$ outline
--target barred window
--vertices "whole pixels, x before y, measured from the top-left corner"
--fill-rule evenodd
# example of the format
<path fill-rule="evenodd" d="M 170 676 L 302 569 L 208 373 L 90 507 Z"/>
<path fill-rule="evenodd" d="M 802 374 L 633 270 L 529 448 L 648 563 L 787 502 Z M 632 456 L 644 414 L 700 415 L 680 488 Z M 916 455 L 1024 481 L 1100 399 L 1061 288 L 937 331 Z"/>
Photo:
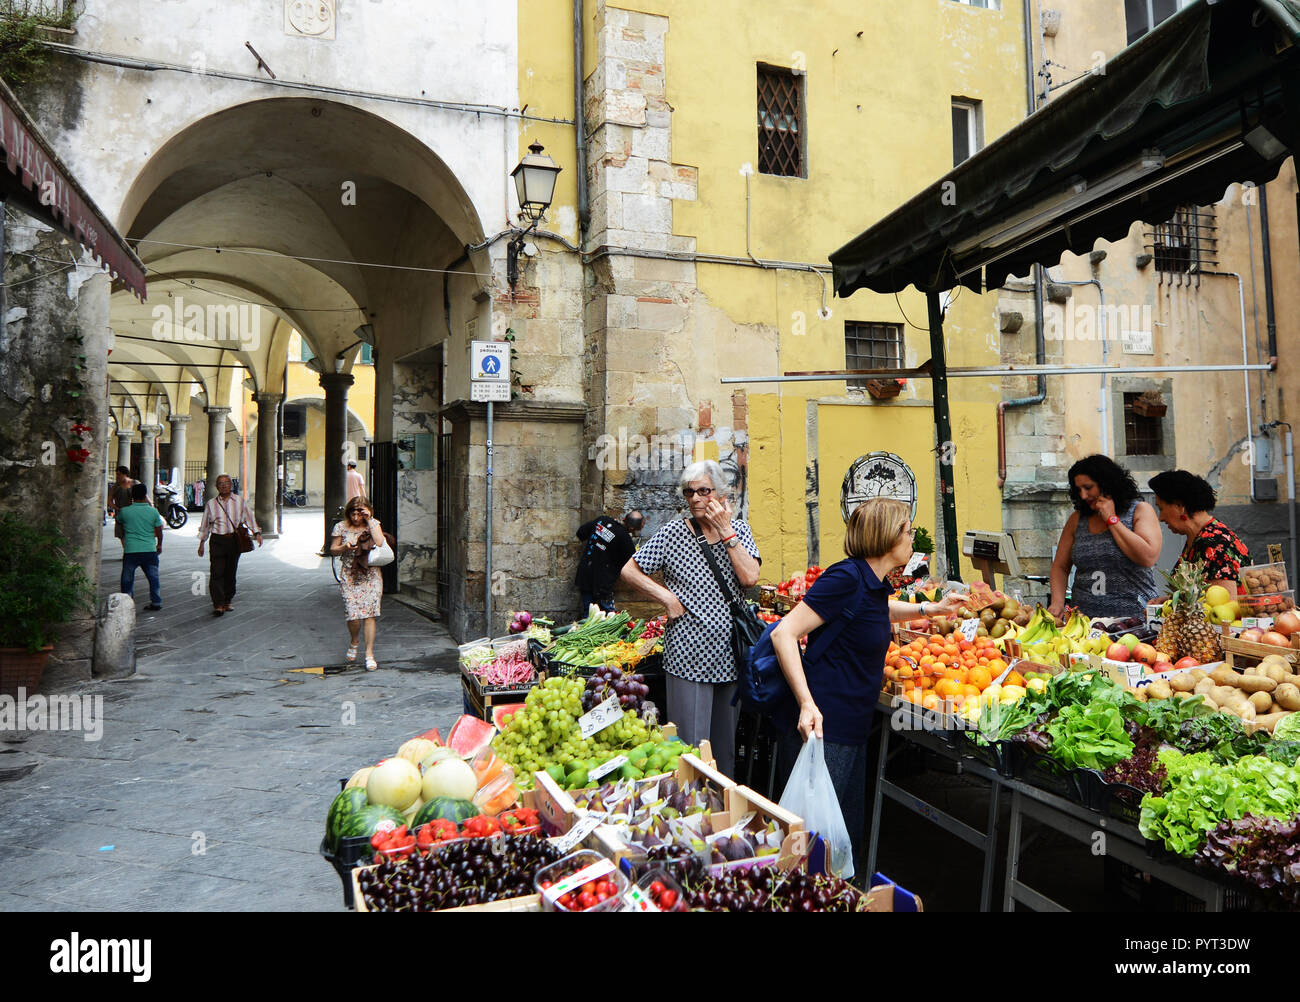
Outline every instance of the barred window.
<path fill-rule="evenodd" d="M 1154 264 L 1159 273 L 1186 274 L 1200 270 L 1212 270 L 1217 263 L 1217 224 L 1213 206 L 1202 208 L 1189 206 L 1179 208 L 1169 221 L 1156 225 L 1148 235 Z"/>
<path fill-rule="evenodd" d="M 1123 396 L 1124 402 L 1124 422 L 1125 454 L 1131 456 L 1158 456 L 1163 454 L 1164 440 L 1162 423 L 1163 418 L 1145 416 L 1134 411 L 1134 402 L 1143 394 L 1136 392 L 1125 392 Z"/>
<path fill-rule="evenodd" d="M 846 369 L 900 368 L 902 363 L 903 333 L 901 325 L 893 324 L 845 322 L 845 345 Z M 865 388 L 869 376 L 846 380 L 849 388 Z"/>
<path fill-rule="evenodd" d="M 758 169 L 760 173 L 792 177 L 805 177 L 803 150 L 804 118 L 803 108 L 802 81 L 792 70 L 759 65 L 757 83 L 758 133 Z"/>

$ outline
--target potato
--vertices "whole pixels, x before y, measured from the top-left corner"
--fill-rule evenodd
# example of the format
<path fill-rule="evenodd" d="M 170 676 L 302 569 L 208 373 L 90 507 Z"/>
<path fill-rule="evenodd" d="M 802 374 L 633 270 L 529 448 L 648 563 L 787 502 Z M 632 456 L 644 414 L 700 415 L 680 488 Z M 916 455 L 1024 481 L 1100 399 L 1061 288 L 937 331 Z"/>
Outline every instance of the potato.
<path fill-rule="evenodd" d="M 1240 676 L 1236 686 L 1246 693 L 1271 692 L 1275 689 L 1278 683 L 1266 676 Z"/>
<path fill-rule="evenodd" d="M 1158 699 L 1162 700 L 1171 698 L 1172 692 L 1170 681 L 1161 679 L 1153 682 L 1145 688 L 1149 690 L 1148 695 L 1148 699 Z"/>
<path fill-rule="evenodd" d="M 1168 684 L 1174 692 L 1188 693 L 1194 690 L 1197 681 L 1191 673 L 1186 672 L 1181 674 L 1175 675 L 1168 680 Z"/>
<path fill-rule="evenodd" d="M 1207 677 L 1203 677 L 1202 679 L 1198 680 L 1193 689 L 1196 694 L 1207 695 L 1212 694 L 1216 686 L 1213 680 Z"/>
<path fill-rule="evenodd" d="M 1271 679 L 1276 683 L 1280 683 L 1286 680 L 1289 674 L 1287 667 L 1276 663 L 1260 664 L 1258 674 L 1262 675 Z"/>
<path fill-rule="evenodd" d="M 1273 703 L 1271 693 L 1262 691 L 1256 691 L 1248 697 L 1249 702 L 1253 705 L 1258 714 L 1267 714 L 1271 710 Z"/>
<path fill-rule="evenodd" d="M 1196 699 L 1201 698 L 1196 694 L 1191 692 L 1181 691 L 1173 691 L 1173 698 L 1178 699 Z"/>
<path fill-rule="evenodd" d="M 1198 667 L 1194 669 L 1189 673 L 1193 680 L 1197 683 L 1208 677 L 1208 673 L 1203 669 Z"/>
<path fill-rule="evenodd" d="M 1216 704 L 1221 708 L 1229 708 L 1235 711 L 1239 706 L 1247 702 L 1247 698 L 1241 690 L 1231 686 L 1218 686 L 1214 689 L 1213 697 Z"/>
<path fill-rule="evenodd" d="M 1249 676 L 1258 675 L 1262 674 L 1262 665 L 1255 665 L 1245 669 L 1243 674 Z"/>
<path fill-rule="evenodd" d="M 1215 681 L 1218 685 L 1226 685 L 1237 686 L 1239 679 L 1243 677 L 1232 669 L 1222 665 L 1208 676 Z"/>
<path fill-rule="evenodd" d="M 1247 701 L 1242 704 L 1234 711 L 1238 717 L 1244 721 L 1255 721 L 1257 717 L 1256 707 Z"/>
<path fill-rule="evenodd" d="M 1291 711 L 1281 711 L 1263 715 L 1257 715 L 1255 719 L 1255 724 L 1257 729 L 1262 728 L 1271 733 L 1279 722 L 1289 716 Z"/>
<path fill-rule="evenodd" d="M 1290 683 L 1282 683 L 1273 692 L 1273 700 L 1283 709 L 1292 711 L 1300 710 L 1300 687 Z"/>

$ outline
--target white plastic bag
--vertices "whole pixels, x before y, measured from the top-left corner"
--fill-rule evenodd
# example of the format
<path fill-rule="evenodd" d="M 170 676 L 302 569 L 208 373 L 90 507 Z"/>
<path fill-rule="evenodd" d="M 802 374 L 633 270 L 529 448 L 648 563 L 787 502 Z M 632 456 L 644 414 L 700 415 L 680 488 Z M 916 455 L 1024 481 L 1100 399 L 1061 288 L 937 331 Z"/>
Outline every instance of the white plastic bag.
<path fill-rule="evenodd" d="M 375 548 L 369 551 L 368 565 L 371 567 L 381 567 L 394 562 L 395 556 L 392 549 L 385 540 L 384 544 L 380 547 Z"/>
<path fill-rule="evenodd" d="M 854 876 L 853 849 L 831 777 L 825 763 L 822 739 L 813 734 L 807 740 L 797 759 L 779 802 L 781 807 L 801 817 L 807 830 L 816 832 L 830 847 L 831 871 L 845 880 Z"/>

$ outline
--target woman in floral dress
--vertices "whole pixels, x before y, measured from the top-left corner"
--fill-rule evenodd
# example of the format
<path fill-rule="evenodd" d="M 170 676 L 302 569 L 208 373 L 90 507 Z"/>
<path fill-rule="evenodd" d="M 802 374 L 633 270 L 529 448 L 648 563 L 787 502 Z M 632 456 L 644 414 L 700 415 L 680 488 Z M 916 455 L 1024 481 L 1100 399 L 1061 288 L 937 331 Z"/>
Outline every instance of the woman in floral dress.
<path fill-rule="evenodd" d="M 1174 568 L 1184 560 L 1204 562 L 1208 585 L 1223 585 L 1234 599 L 1239 591 L 1239 571 L 1242 563 L 1250 561 L 1249 550 L 1236 533 L 1212 515 L 1217 499 L 1216 492 L 1206 480 L 1187 471 L 1175 470 L 1158 474 L 1147 482 L 1155 494 L 1161 520 L 1174 532 L 1187 536 L 1187 541 Z"/>
<path fill-rule="evenodd" d="M 359 555 L 385 544 L 380 523 L 372 517 L 371 509 L 362 497 L 354 497 L 346 504 L 344 520 L 334 525 L 330 553 L 343 556 L 343 570 L 340 576 L 340 588 L 346 610 L 347 625 L 351 640 L 346 656 L 348 662 L 354 662 L 357 655 L 359 635 L 364 627 L 366 669 L 371 672 L 378 667 L 373 650 L 383 588 L 381 570 L 357 559 Z"/>

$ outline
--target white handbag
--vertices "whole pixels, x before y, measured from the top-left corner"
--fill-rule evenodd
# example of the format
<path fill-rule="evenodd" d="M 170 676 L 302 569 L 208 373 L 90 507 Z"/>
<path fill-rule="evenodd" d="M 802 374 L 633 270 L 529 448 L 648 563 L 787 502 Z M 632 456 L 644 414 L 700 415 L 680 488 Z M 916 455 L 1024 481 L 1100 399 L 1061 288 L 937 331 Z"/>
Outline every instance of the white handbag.
<path fill-rule="evenodd" d="M 392 563 L 395 559 L 395 555 L 392 549 L 385 540 L 382 546 L 369 551 L 368 564 L 371 567 L 381 567 Z"/>

